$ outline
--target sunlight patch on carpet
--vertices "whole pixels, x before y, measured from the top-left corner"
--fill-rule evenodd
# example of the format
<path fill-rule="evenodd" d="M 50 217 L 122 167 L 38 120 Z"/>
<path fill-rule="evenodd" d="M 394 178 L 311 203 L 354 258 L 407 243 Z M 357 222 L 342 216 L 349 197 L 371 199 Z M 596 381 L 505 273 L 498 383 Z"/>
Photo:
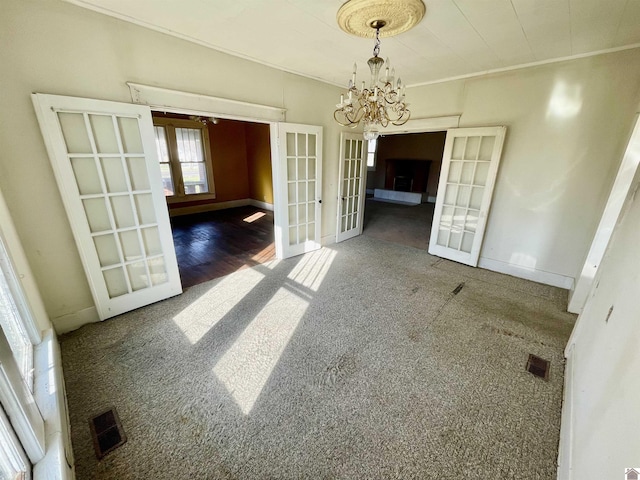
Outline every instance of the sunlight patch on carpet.
<path fill-rule="evenodd" d="M 263 279 L 264 275 L 253 269 L 246 269 L 223 278 L 204 294 L 173 318 L 175 323 L 190 341 L 192 345 L 196 343 L 214 326 L 226 315 Z"/>
<path fill-rule="evenodd" d="M 225 386 L 243 413 L 249 415 L 271 374 L 308 307 L 308 302 L 286 288 L 281 287 L 266 306 L 262 309 L 227 352 L 223 355 L 213 369 L 214 374 Z"/>
<path fill-rule="evenodd" d="M 336 256 L 337 252 L 327 248 L 323 248 L 314 252 L 305 255 L 290 273 L 288 278 L 313 291 L 317 291 L 330 268 Z"/>

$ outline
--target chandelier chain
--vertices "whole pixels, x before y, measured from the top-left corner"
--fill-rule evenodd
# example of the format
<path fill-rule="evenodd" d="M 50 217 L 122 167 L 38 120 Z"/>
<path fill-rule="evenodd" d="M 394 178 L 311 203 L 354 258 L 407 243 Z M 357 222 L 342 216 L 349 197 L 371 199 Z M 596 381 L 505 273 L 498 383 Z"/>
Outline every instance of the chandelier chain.
<path fill-rule="evenodd" d="M 378 57 L 380 49 L 380 44 L 379 33 L 380 29 L 378 28 L 376 28 L 376 34 L 374 47 L 373 52 L 374 57 Z"/>

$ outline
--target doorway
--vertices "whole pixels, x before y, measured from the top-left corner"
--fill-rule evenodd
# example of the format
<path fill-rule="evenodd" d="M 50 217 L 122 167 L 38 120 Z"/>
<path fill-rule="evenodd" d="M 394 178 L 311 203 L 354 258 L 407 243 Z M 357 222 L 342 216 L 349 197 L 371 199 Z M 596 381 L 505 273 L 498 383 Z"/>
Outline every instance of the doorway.
<path fill-rule="evenodd" d="M 236 270 L 269 261 L 275 257 L 271 152 L 269 124 L 155 111 L 152 114 L 165 195 L 171 220 L 172 233 L 182 285 L 187 287 L 226 275 Z"/>
<path fill-rule="evenodd" d="M 387 241 L 426 250 L 428 249 L 444 149 L 447 131 L 387 135 L 378 137 L 374 163 L 368 166 L 367 179 L 367 196 L 364 217 L 363 234 Z"/>

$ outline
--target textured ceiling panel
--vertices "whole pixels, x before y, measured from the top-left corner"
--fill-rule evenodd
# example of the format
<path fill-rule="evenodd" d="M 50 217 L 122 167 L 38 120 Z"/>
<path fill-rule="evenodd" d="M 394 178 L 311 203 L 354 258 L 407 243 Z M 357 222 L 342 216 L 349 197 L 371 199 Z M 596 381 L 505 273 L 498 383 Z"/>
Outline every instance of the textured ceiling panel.
<path fill-rule="evenodd" d="M 426 15 L 416 27 L 395 37 L 382 38 L 381 57 L 390 57 L 407 84 L 412 85 L 559 58 L 640 44 L 640 0 L 425 0 Z M 356 60 L 362 69 L 372 52 L 373 40 L 349 36 L 337 26 L 336 16 L 342 0 L 65 0 L 75 4 L 281 69 L 338 85 L 344 85 L 350 77 L 351 67 Z"/>

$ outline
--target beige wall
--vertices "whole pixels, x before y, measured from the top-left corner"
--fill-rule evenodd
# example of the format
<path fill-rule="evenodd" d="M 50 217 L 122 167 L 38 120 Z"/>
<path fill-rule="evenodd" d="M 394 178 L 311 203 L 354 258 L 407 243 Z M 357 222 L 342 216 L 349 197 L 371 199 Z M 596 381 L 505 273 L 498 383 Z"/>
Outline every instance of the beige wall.
<path fill-rule="evenodd" d="M 407 89 L 413 118 L 461 114 L 460 127 L 505 125 L 508 129 L 481 255 L 482 266 L 549 283 L 569 282 L 579 274 L 604 206 L 624 150 L 638 102 L 640 82 L 640 48 L 625 51 L 468 79 Z"/>
<path fill-rule="evenodd" d="M 284 108 L 289 122 L 324 126 L 323 201 L 323 236 L 332 237 L 335 226 L 336 199 L 333 193 L 338 174 L 339 128 L 332 119 L 332 111 L 340 93 L 338 88 L 266 67 L 118 20 L 57 0 L 3 0 L 0 18 L 0 63 L 2 70 L 0 97 L 0 146 L 0 186 L 12 215 L 48 312 L 59 330 L 97 319 L 90 292 L 42 139 L 30 97 L 35 92 L 85 97 L 131 103 L 128 81 Z"/>
<path fill-rule="evenodd" d="M 249 123 L 245 123 L 246 147 L 246 152 L 249 178 L 250 198 L 262 202 L 273 204 L 273 191 L 270 138 L 269 126 L 265 124 Z"/>

